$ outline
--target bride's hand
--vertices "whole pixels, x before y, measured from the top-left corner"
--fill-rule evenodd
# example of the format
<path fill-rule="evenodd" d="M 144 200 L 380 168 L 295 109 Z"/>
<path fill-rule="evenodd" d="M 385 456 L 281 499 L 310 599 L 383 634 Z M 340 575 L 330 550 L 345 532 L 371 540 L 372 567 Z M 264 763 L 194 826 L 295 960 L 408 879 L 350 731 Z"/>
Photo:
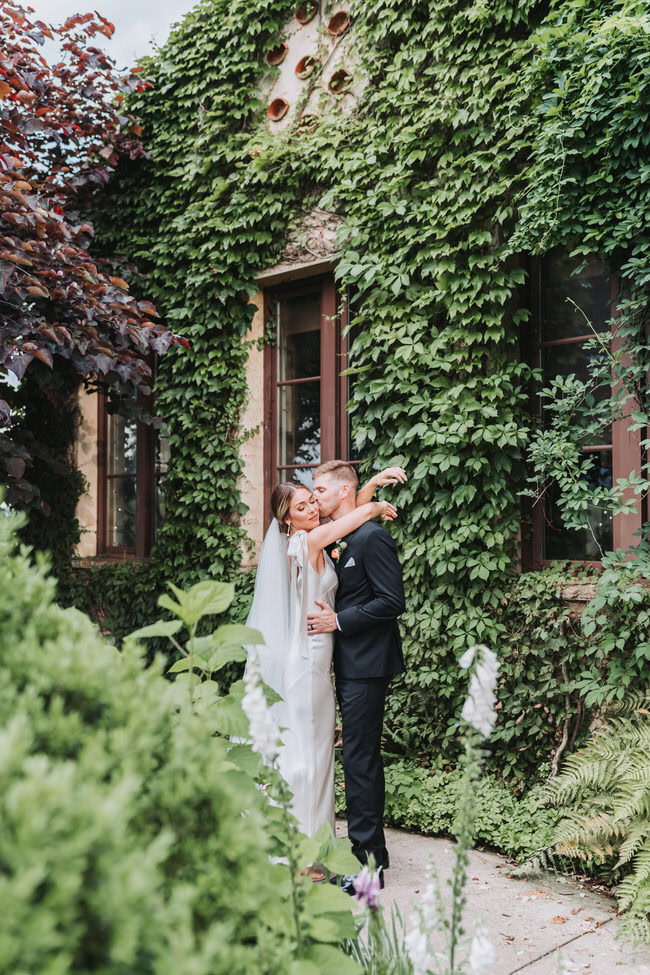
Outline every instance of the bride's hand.
<path fill-rule="evenodd" d="M 408 478 L 404 469 L 400 467 L 389 467 L 375 474 L 371 479 L 371 483 L 378 487 L 395 483 L 405 483 Z"/>
<path fill-rule="evenodd" d="M 397 510 L 390 502 L 383 500 L 385 501 L 374 502 L 377 509 L 377 516 L 383 521 L 393 521 L 397 516 Z"/>

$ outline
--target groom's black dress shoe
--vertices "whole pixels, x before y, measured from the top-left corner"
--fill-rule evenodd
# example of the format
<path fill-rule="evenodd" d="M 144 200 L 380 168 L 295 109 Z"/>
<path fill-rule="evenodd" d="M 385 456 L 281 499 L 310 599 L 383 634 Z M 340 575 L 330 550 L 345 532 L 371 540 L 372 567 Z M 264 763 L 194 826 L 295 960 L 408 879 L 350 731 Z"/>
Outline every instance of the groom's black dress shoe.
<path fill-rule="evenodd" d="M 356 877 L 352 875 L 343 875 L 341 878 L 341 884 L 340 884 L 342 891 L 352 896 L 356 895 L 356 890 L 354 884 Z M 380 887 L 383 891 L 385 884 L 383 870 L 379 872 Z"/>
<path fill-rule="evenodd" d="M 352 896 L 356 893 L 354 885 L 354 881 L 355 877 L 351 875 L 344 875 L 341 877 L 341 881 L 340 885 L 343 892 L 348 894 Z"/>

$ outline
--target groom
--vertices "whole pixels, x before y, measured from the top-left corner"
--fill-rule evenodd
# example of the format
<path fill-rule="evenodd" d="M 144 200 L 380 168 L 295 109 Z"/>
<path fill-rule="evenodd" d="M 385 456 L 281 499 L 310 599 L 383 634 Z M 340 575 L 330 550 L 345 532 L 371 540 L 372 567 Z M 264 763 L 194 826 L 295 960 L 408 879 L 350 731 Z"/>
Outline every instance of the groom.
<path fill-rule="evenodd" d="M 354 854 L 363 865 L 372 853 L 380 872 L 380 884 L 384 887 L 384 869 L 389 866 L 383 827 L 384 797 L 384 773 L 380 749 L 386 691 L 391 678 L 405 670 L 397 619 L 405 610 L 402 574 L 395 544 L 389 532 L 372 520 L 335 543 L 332 553 L 339 581 L 334 611 L 321 602 L 322 611 L 308 616 L 308 628 L 311 633 L 335 632 L 334 665 L 337 697 L 342 715 L 343 758 L 349 836 Z M 313 482 L 321 516 L 336 520 L 355 509 L 358 479 L 354 468 L 346 462 L 335 460 L 323 464 L 314 471 Z M 343 887 L 353 894 L 352 878 L 343 878 Z"/>

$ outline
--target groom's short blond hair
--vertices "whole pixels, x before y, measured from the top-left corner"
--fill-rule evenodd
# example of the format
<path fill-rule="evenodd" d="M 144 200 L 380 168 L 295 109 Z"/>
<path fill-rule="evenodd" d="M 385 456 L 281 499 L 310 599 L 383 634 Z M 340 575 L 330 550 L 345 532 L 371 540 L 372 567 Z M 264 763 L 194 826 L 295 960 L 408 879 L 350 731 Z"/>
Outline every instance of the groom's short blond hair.
<path fill-rule="evenodd" d="M 350 463 L 340 460 L 332 460 L 322 464 L 313 471 L 313 480 L 324 474 L 330 474 L 338 481 L 349 484 L 353 490 L 357 490 L 359 482 L 355 468 Z"/>

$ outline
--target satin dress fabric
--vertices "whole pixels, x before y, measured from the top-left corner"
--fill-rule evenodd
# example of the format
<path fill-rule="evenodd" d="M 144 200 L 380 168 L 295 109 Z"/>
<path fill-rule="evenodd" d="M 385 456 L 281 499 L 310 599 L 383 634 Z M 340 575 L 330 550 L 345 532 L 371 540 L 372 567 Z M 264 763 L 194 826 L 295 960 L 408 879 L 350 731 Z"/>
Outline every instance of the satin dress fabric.
<path fill-rule="evenodd" d="M 334 768 L 335 698 L 331 676 L 334 641 L 333 633 L 308 635 L 306 619 L 308 613 L 320 611 L 315 600 L 321 600 L 333 609 L 338 581 L 336 571 L 328 553 L 324 553 L 325 568 L 319 575 L 309 563 L 306 532 L 299 531 L 290 538 L 288 549 L 291 588 L 290 597 L 291 634 L 284 672 L 284 711 L 287 727 L 281 732 L 284 743 L 279 755 L 279 767 L 293 794 L 292 810 L 298 821 L 302 832 L 313 837 L 325 823 L 335 827 Z"/>

